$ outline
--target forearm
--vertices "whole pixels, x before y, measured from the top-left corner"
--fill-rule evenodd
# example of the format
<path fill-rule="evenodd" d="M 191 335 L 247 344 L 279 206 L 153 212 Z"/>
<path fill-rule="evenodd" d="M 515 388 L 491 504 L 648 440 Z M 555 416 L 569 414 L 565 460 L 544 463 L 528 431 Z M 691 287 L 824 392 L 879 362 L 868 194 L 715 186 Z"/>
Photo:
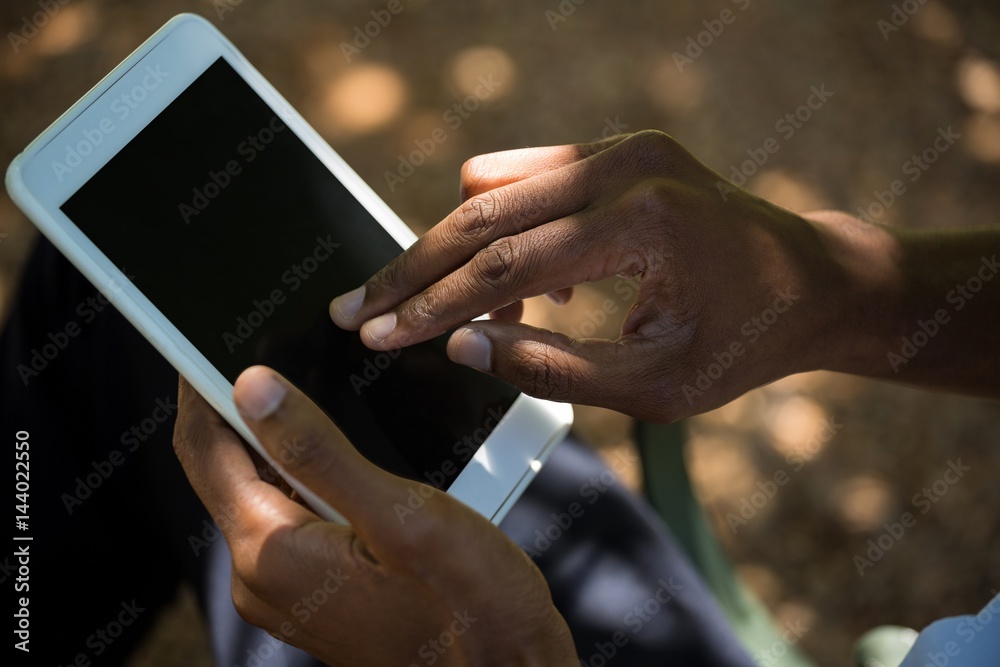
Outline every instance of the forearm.
<path fill-rule="evenodd" d="M 945 231 L 921 231 L 890 229 L 825 214 L 813 214 L 806 216 L 818 225 L 832 258 L 840 267 L 845 281 L 832 288 L 830 319 L 825 345 L 828 352 L 821 357 L 821 368 L 927 387 L 989 397 L 1000 396 L 1000 228 Z"/>

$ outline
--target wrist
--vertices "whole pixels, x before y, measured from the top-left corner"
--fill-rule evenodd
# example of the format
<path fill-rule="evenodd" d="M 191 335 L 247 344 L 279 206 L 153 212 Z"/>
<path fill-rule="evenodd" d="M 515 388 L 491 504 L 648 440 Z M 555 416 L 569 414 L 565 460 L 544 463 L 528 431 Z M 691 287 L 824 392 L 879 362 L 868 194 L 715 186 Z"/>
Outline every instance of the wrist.
<path fill-rule="evenodd" d="M 887 375 L 886 352 L 904 331 L 907 320 L 902 296 L 907 292 L 903 270 L 904 243 L 898 232 L 884 226 L 866 223 L 847 214 L 828 211 L 806 213 L 802 217 L 814 227 L 824 258 L 816 265 L 819 278 L 816 283 L 821 313 L 816 318 L 821 324 L 812 344 L 811 370 L 827 370 L 876 377 Z"/>

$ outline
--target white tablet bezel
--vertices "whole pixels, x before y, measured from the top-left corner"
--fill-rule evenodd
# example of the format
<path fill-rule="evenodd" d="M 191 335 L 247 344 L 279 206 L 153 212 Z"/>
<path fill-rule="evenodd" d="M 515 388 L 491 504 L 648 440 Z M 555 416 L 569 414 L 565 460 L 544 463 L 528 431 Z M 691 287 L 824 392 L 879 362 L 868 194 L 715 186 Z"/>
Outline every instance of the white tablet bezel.
<path fill-rule="evenodd" d="M 136 287 L 62 212 L 59 207 L 217 59 L 223 57 L 234 69 L 317 156 L 404 249 L 417 237 L 214 26 L 198 15 L 184 14 L 174 17 L 93 88 L 15 158 L 7 172 L 6 183 L 10 196 L 35 224 L 255 449 L 276 466 L 239 415 L 232 400 L 232 385 Z M 520 395 L 450 486 L 449 493 L 498 524 L 572 423 L 572 407 Z M 293 487 L 325 518 L 345 523 L 344 517 L 300 483 L 286 475 Z"/>

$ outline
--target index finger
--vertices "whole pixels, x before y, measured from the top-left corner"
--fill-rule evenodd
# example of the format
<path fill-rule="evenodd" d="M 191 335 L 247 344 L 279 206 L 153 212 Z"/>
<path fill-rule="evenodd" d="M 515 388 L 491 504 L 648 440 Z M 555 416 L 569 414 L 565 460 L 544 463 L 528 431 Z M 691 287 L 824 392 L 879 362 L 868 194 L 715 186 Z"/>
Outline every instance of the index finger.
<path fill-rule="evenodd" d="M 600 191 L 600 179 L 585 179 L 587 159 L 622 140 L 616 137 L 597 144 L 524 149 L 473 158 L 463 169 L 463 190 L 478 193 L 470 198 L 360 287 L 333 300 L 330 305 L 330 316 L 341 329 L 356 330 L 367 320 L 390 309 L 444 277 L 466 262 L 478 251 L 493 241 L 578 212 L 590 204 Z"/>

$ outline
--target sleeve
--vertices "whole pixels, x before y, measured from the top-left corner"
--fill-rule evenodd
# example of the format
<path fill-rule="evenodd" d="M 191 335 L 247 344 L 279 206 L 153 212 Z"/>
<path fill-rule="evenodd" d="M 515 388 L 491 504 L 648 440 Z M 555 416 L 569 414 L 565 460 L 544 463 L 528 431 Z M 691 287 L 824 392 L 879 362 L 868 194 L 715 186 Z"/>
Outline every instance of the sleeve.
<path fill-rule="evenodd" d="M 997 594 L 978 614 L 937 620 L 923 630 L 900 667 L 985 667 L 991 665 L 1000 665 L 1000 594 Z"/>

